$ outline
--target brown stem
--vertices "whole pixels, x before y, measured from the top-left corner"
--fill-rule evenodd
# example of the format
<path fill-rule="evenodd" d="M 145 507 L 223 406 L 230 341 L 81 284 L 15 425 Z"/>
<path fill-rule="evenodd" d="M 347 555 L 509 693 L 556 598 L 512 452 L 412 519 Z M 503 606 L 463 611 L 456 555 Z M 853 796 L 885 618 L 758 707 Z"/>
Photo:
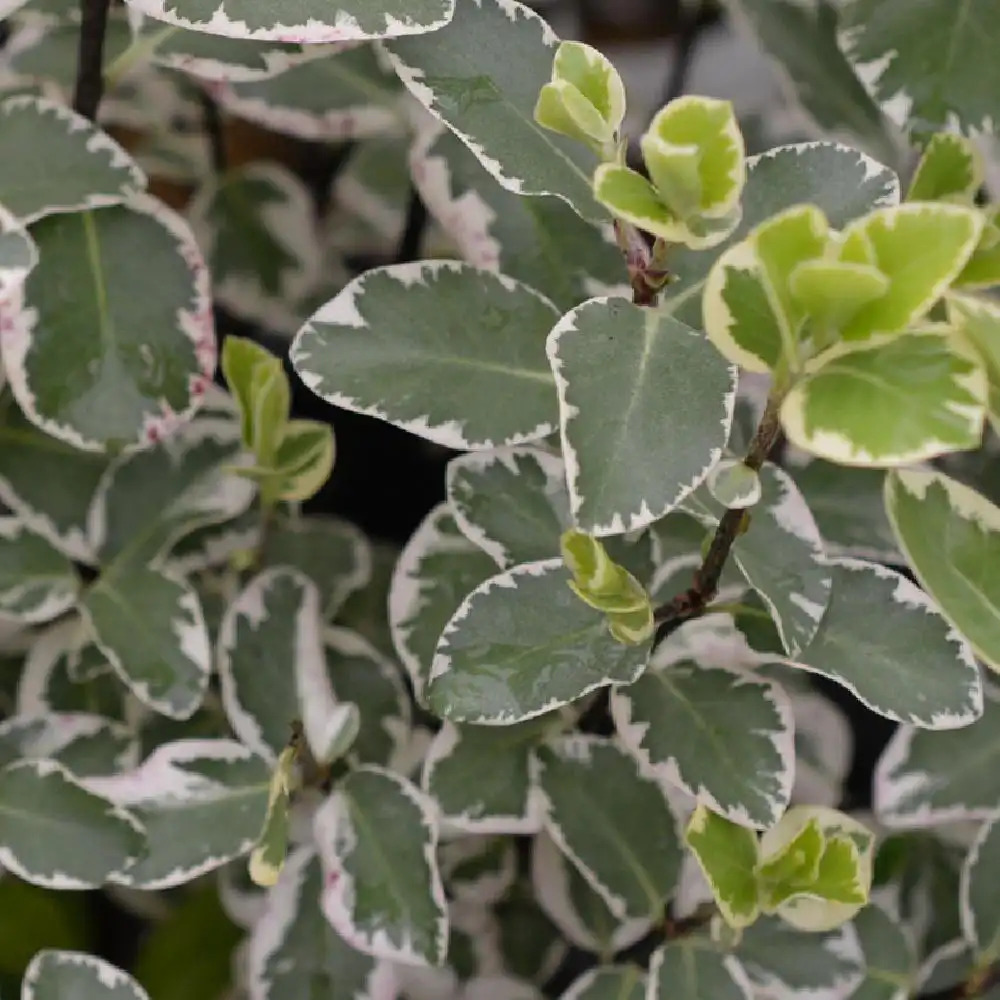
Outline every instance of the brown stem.
<path fill-rule="evenodd" d="M 654 645 L 658 645 L 684 623 L 702 615 L 717 592 L 722 573 L 734 543 L 745 528 L 750 515 L 743 508 L 731 508 L 726 510 L 717 527 L 708 551 L 695 575 L 692 587 L 654 610 L 654 618 L 657 628 Z M 780 395 L 772 393 L 769 397 L 759 425 L 743 462 L 747 467 L 756 472 L 760 470 L 778 439 L 780 432 Z"/>
<path fill-rule="evenodd" d="M 77 72 L 72 105 L 75 111 L 92 121 L 96 120 L 97 111 L 102 97 L 104 84 L 103 69 L 104 45 L 110 0 L 81 0 L 81 20 L 78 50 Z"/>
<path fill-rule="evenodd" d="M 997 963 L 972 975 L 969 979 L 942 990 L 920 995 L 920 1000 L 971 1000 L 984 996 L 1000 983 L 1000 963 Z"/>

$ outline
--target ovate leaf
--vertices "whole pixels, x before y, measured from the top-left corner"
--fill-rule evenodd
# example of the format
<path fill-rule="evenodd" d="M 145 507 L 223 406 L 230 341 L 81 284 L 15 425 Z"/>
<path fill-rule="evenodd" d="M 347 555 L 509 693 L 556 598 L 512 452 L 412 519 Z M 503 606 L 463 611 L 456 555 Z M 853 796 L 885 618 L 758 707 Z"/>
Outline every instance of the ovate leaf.
<path fill-rule="evenodd" d="M 755 829 L 770 826 L 780 817 L 790 798 L 794 766 L 793 718 L 789 701 L 779 686 L 731 666 L 703 666 L 683 660 L 650 671 L 634 685 L 611 692 L 612 713 L 618 733 L 645 770 L 666 785 L 684 789 L 732 821 Z"/>
<path fill-rule="evenodd" d="M 562 996 L 562 1000 L 647 1000 L 648 995 L 647 990 L 646 975 L 639 967 L 632 965 L 616 965 L 597 967 L 578 978 Z"/>
<path fill-rule="evenodd" d="M 437 838 L 429 801 L 404 779 L 377 768 L 363 767 L 345 777 L 315 815 L 315 833 L 326 874 L 322 902 L 323 912 L 340 935 L 353 947 L 373 957 L 400 960 L 408 964 L 439 965 L 444 961 L 449 937 L 444 892 L 434 856 Z"/>
<path fill-rule="evenodd" d="M 995 881 L 997 871 L 1000 866 L 1000 826 L 995 815 L 981 827 L 963 865 L 960 893 L 960 909 L 963 933 L 967 941 L 974 947 L 978 963 L 986 965 L 994 961 L 1000 950 L 1000 900 L 988 889 Z"/>
<path fill-rule="evenodd" d="M 965 132 L 989 129 L 996 119 L 996 78 L 992 71 L 980 72 L 977 66 L 988 57 L 1000 35 L 1000 15 L 991 7 L 978 9 L 973 17 L 965 4 L 940 0 L 914 5 L 904 0 L 848 0 L 840 6 L 841 45 L 867 89 L 895 122 L 919 136 L 953 123 Z"/>
<path fill-rule="evenodd" d="M 606 221 L 606 214 L 594 201 L 589 177 L 596 163 L 594 154 L 583 145 L 547 130 L 534 120 L 534 108 L 543 86 L 549 81 L 557 38 L 542 18 L 515 0 L 472 0 L 459 5 L 448 27 L 424 39 L 401 39 L 386 45 L 397 72 L 412 94 L 460 138 L 504 188 L 521 195 L 554 195 L 569 203 L 583 218 L 596 222 Z"/>
<path fill-rule="evenodd" d="M 144 195 L 134 195 L 126 205 L 45 218 L 31 228 L 40 253 L 40 263 L 29 276 L 12 306 L 13 326 L 1 344 L 10 387 L 26 416 L 45 432 L 82 449 L 94 451 L 158 440 L 191 414 L 214 370 L 216 355 L 215 335 L 209 303 L 208 274 L 196 244 L 186 225 L 164 205 Z M 70 355 L 64 350 L 67 337 L 75 340 L 79 349 Z M 77 335 L 82 328 L 89 334 L 81 339 Z"/>
<path fill-rule="evenodd" d="M 948 618 L 970 642 L 980 657 L 995 669 L 1000 669 L 1000 578 L 994 553 L 1000 550 L 1000 511 L 974 490 L 940 473 L 922 470 L 900 470 L 890 474 L 885 483 L 886 508 L 900 546 L 921 583 Z"/>
<path fill-rule="evenodd" d="M 796 658 L 797 665 L 822 675 L 853 692 L 868 708 L 889 718 L 930 729 L 946 729 L 967 726 L 982 714 L 983 697 L 979 671 L 969 647 L 947 622 L 923 592 L 900 574 L 879 565 L 850 559 L 839 559 L 829 562 L 833 583 L 831 602 L 813 642 Z"/>
<path fill-rule="evenodd" d="M 276 885 L 268 895 L 263 915 L 254 925 L 250 938 L 248 958 L 248 989 L 251 1000 L 282 1000 L 322 989 L 329 1000 L 381 1000 L 395 990 L 394 976 L 389 966 L 354 949 L 341 938 L 326 919 L 319 905 L 324 883 L 320 860 L 310 848 L 301 848 L 289 858 Z"/>
<path fill-rule="evenodd" d="M 326 6 L 313 0 L 299 0 L 294 6 L 277 11 L 261 0 L 239 0 L 234 4 L 218 4 L 216 0 L 186 0 L 173 4 L 160 0 L 130 0 L 134 8 L 158 20 L 183 27 L 232 37 L 307 43 L 332 42 L 376 38 L 436 30 L 449 21 L 455 6 L 454 0 L 387 0 L 374 10 L 362 0 L 339 0 L 335 7 Z"/>
<path fill-rule="evenodd" d="M 932 136 L 924 149 L 910 183 L 907 199 L 913 201 L 954 201 L 958 203 L 971 203 L 983 181 L 983 166 L 980 153 L 970 141 L 962 136 L 946 132 L 939 132 Z"/>
<path fill-rule="evenodd" d="M 734 823 L 703 805 L 698 804 L 687 826 L 685 839 L 707 881 L 724 920 L 732 927 L 744 927 L 753 923 L 758 914 L 758 887 L 756 871 L 758 862 L 758 838 L 754 831 Z"/>
<path fill-rule="evenodd" d="M 948 297 L 948 311 L 950 322 L 970 344 L 981 361 L 986 375 L 988 415 L 995 429 L 1000 423 L 1000 309 L 987 298 L 953 294 Z"/>
<path fill-rule="evenodd" d="M 29 272 L 38 264 L 38 254 L 36 245 L 21 222 L 0 205 L 0 301 L 21 287 Z"/>
<path fill-rule="evenodd" d="M 80 952 L 57 950 L 43 950 L 35 956 L 25 973 L 21 995 L 22 1000 L 61 1000 L 72 996 L 76 1000 L 149 1000 L 149 995 L 130 975 L 98 957 Z"/>
<path fill-rule="evenodd" d="M 166 571 L 120 562 L 107 570 L 85 592 L 80 607 L 93 629 L 96 642 L 122 680 L 141 701 L 162 714 L 175 719 L 189 719 L 201 703 L 208 686 L 211 658 L 208 632 L 198 595 L 188 583 Z"/>
<path fill-rule="evenodd" d="M 514 280 L 454 262 L 439 261 L 391 266 L 370 271 L 354 281 L 322 309 L 299 331 L 291 351 L 292 363 L 307 385 L 325 400 L 353 411 L 377 417 L 435 442 L 455 449 L 488 448 L 543 438 L 556 427 L 556 388 L 544 356 L 543 339 L 558 317 L 553 306 L 539 294 Z M 519 406 L 511 408 L 504 402 L 515 395 Z"/>
<path fill-rule="evenodd" d="M 462 602 L 440 636 L 430 675 L 427 697 L 432 710 L 451 721 L 504 725 L 537 717 L 604 685 L 634 682 L 645 667 L 649 644 L 625 646 L 616 641 L 608 630 L 604 615 L 583 603 L 569 588 L 569 575 L 559 559 L 525 564 L 486 580 Z"/>
<path fill-rule="evenodd" d="M 599 737 L 576 736 L 550 741 L 537 751 L 540 788 L 546 804 L 545 823 L 549 833 L 618 918 L 656 918 L 677 884 L 682 852 L 673 815 L 662 792 L 653 780 L 640 775 L 636 762 L 613 742 Z"/>
<path fill-rule="evenodd" d="M 640 308 L 620 299 L 598 298 L 563 316 L 548 338 L 547 350 L 559 391 L 560 425 L 573 516 L 580 529 L 599 535 L 619 534 L 646 526 L 669 511 L 704 479 L 724 448 L 732 422 L 736 373 L 701 334 L 656 310 Z"/>
<path fill-rule="evenodd" d="M 0 613 L 24 623 L 43 623 L 60 615 L 75 603 L 80 585 L 78 577 L 70 560 L 41 537 L 32 533 L 16 518 L 2 518 L 0 522 Z"/>
<path fill-rule="evenodd" d="M 137 769 L 115 775 L 89 779 L 88 785 L 139 819 L 146 832 L 147 848 L 141 859 L 129 869 L 115 874 L 114 882 L 146 890 L 162 889 L 184 884 L 250 851 L 263 822 L 267 799 L 269 774 L 266 762 L 235 741 L 227 739 L 181 739 L 158 747 Z"/>
<path fill-rule="evenodd" d="M 145 832 L 134 815 L 105 798 L 89 791 L 62 765 L 50 759 L 15 762 L 0 771 L 0 862 L 13 873 L 34 884 L 60 890 L 98 888 L 111 876 L 133 865 L 145 848 Z"/>
<path fill-rule="evenodd" d="M 33 222 L 45 215 L 58 212 L 72 212 L 122 203 L 129 195 L 146 188 L 146 178 L 128 154 L 110 137 L 80 115 L 55 102 L 26 95 L 6 98 L 0 105 L 0 188 L 3 206 L 25 223 Z"/>
<path fill-rule="evenodd" d="M 731 955 L 725 955 L 709 940 L 697 936 L 664 945 L 655 952 L 650 961 L 648 1000 L 750 1000 L 753 996 L 752 984 L 737 959 Z"/>
<path fill-rule="evenodd" d="M 854 919 L 853 928 L 863 951 L 866 981 L 852 994 L 853 1000 L 906 1000 L 913 993 L 916 979 L 916 961 L 911 941 L 904 924 L 877 905 L 869 905 L 860 911 Z"/>

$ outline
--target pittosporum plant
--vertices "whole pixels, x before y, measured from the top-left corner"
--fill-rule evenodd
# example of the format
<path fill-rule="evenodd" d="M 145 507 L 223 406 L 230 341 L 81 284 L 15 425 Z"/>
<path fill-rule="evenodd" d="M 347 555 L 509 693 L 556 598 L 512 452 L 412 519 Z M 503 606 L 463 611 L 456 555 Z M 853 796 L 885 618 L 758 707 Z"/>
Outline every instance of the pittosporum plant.
<path fill-rule="evenodd" d="M 980 0 L 733 0 L 730 13 L 750 26 L 797 90 L 807 139 L 752 155 L 729 101 L 678 95 L 629 136 L 626 91 L 614 66 L 591 46 L 558 40 L 542 18 L 515 0 L 129 0 L 125 8 L 100 0 L 8 0 L 0 112 L 0 618 L 3 656 L 0 785 L 0 994 L 30 1000 L 535 1000 L 847 1000 L 1000 997 L 1000 517 L 995 428 L 1000 412 L 1000 218 L 992 128 L 1000 111 L 1000 1 Z M 297 377 L 318 397 L 451 450 L 440 500 L 398 552 L 308 505 L 336 470 L 331 425 L 298 415 L 280 334 Z M 320 191 L 279 162 L 230 162 L 233 120 L 333 152 Z M 128 973 L 112 965 L 78 901 L 94 888 L 149 927 Z M 852 737 L 841 708 L 852 702 L 862 736 L 879 716 L 897 725 L 875 768 L 871 800 L 844 797 Z"/>

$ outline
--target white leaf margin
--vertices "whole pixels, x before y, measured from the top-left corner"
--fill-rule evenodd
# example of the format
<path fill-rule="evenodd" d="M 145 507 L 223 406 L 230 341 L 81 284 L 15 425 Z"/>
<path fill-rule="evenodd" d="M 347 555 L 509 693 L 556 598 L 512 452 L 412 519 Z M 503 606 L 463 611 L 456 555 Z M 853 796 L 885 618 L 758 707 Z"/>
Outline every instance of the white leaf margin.
<path fill-rule="evenodd" d="M 150 1000 L 149 995 L 133 977 L 110 963 L 96 956 L 81 952 L 58 949 L 45 949 L 35 954 L 26 970 L 22 985 L 21 1000 L 36 1000 L 38 983 L 48 966 L 70 966 L 85 970 L 92 978 L 92 985 L 120 996 L 120 990 L 128 990 L 135 1000 Z"/>

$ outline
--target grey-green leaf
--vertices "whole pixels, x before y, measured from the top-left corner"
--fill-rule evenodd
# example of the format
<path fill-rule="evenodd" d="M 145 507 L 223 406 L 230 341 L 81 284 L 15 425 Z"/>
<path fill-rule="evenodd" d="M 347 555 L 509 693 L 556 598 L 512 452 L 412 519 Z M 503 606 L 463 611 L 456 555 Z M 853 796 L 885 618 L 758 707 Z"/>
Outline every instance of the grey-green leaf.
<path fill-rule="evenodd" d="M 597 967 L 578 978 L 562 996 L 560 1000 L 648 1000 L 646 974 L 636 965 L 614 965 Z"/>
<path fill-rule="evenodd" d="M 437 835 L 430 802 L 405 779 L 370 765 L 353 771 L 343 779 L 316 814 L 314 828 L 325 872 L 322 906 L 328 920 L 349 945 L 371 956 L 420 965 L 440 965 L 446 957 L 448 941 L 448 921 L 443 887 L 435 858 Z"/>
<path fill-rule="evenodd" d="M 985 966 L 993 962 L 1000 954 L 1000 898 L 995 891 L 1000 863 L 1000 822 L 996 814 L 981 827 L 963 865 L 960 892 L 960 909 L 964 937 L 975 949 L 978 964 Z"/>
<path fill-rule="evenodd" d="M 580 529 L 598 535 L 619 534 L 648 525 L 670 511 L 704 479 L 723 451 L 732 424 L 737 374 L 702 333 L 688 327 L 666 313 L 636 306 L 622 299 L 597 298 L 566 314 L 550 333 L 546 347 L 559 390 L 560 426 L 573 517 Z"/>
<path fill-rule="evenodd" d="M 36 954 L 26 970 L 22 985 L 21 1000 L 116 1000 L 150 1000 L 149 995 L 132 976 L 102 959 L 90 954 L 65 950 L 46 949 Z"/>
<path fill-rule="evenodd" d="M 724 954 L 709 940 L 695 936 L 688 939 L 672 942 L 659 948 L 651 958 L 649 975 L 650 983 L 645 1000 L 752 1000 L 754 993 L 748 975 L 734 956 Z"/>
<path fill-rule="evenodd" d="M 51 620 L 66 611 L 75 603 L 81 585 L 71 561 L 40 536 L 32 533 L 17 518 L 0 518 L 0 613 L 24 623 L 37 624 Z"/>
<path fill-rule="evenodd" d="M 603 686 L 634 682 L 646 667 L 648 644 L 624 646 L 610 634 L 604 615 L 585 604 L 568 588 L 570 577 L 560 558 L 525 564 L 486 580 L 467 597 L 446 625 L 437 646 L 427 689 L 428 704 L 436 713 L 455 722 L 506 725 L 539 716 Z"/>
<path fill-rule="evenodd" d="M 515 444 L 545 437 L 555 429 L 558 414 L 555 385 L 545 357 L 544 338 L 559 317 L 554 306 L 538 293 L 514 280 L 451 260 L 395 265 L 371 270 L 352 282 L 314 315 L 298 333 L 291 349 L 292 364 L 309 388 L 334 405 L 382 419 L 437 443 L 460 450 Z M 507 404 L 516 397 L 516 408 Z"/>

